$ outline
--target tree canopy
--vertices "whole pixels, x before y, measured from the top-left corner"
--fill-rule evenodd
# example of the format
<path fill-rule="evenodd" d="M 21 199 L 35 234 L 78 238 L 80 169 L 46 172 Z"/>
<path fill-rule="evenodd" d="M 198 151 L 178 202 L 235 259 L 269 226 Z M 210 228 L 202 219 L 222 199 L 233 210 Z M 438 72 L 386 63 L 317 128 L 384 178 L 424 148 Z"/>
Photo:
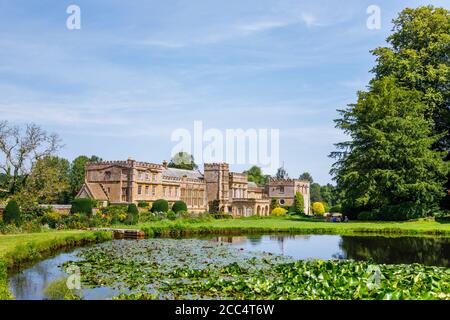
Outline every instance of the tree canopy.
<path fill-rule="evenodd" d="M 256 166 L 252 166 L 250 169 L 243 172 L 245 175 L 246 173 L 248 177 L 248 181 L 254 182 L 255 183 L 259 185 L 266 185 L 270 177 L 270 175 L 267 175 L 263 174 L 262 170 L 260 167 Z"/>
<path fill-rule="evenodd" d="M 434 210 L 439 201 L 444 195 L 444 184 L 450 168 L 449 163 L 444 161 L 445 154 L 431 148 L 442 136 L 433 133 L 433 120 L 426 117 L 427 105 L 423 101 L 421 92 L 404 88 L 391 76 L 379 80 L 372 81 L 367 92 L 358 92 L 358 103 L 349 105 L 347 109 L 339 110 L 341 118 L 336 120 L 337 127 L 341 129 L 351 137 L 350 141 L 337 144 L 338 150 L 331 155 L 337 159 L 331 171 L 344 195 L 344 205 L 348 213 L 366 211 L 381 211 L 395 215 L 402 215 L 406 218 L 422 216 Z"/>
<path fill-rule="evenodd" d="M 195 163 L 194 158 L 192 155 L 186 152 L 178 152 L 178 153 L 174 155 L 168 165 L 168 167 L 189 170 L 193 170 L 198 169 L 198 165 Z"/>
<path fill-rule="evenodd" d="M 300 180 L 302 180 L 310 182 L 312 184 L 314 181 L 312 176 L 309 172 L 306 172 L 302 173 L 299 177 Z"/>

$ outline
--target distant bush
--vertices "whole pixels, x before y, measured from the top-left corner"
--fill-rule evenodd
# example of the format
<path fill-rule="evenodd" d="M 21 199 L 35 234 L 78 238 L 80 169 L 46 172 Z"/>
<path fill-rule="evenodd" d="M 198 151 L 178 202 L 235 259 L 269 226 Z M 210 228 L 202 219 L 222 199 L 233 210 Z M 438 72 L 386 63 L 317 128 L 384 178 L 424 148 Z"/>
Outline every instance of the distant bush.
<path fill-rule="evenodd" d="M 112 224 L 122 223 L 126 221 L 128 208 L 127 206 L 119 205 L 111 205 L 106 208 L 102 209 L 101 214 L 102 219 L 104 219 L 108 224 L 108 222 Z"/>
<path fill-rule="evenodd" d="M 319 215 L 323 215 L 325 212 L 325 208 L 323 204 L 324 203 L 318 202 L 314 202 L 313 205 L 313 213 Z"/>
<path fill-rule="evenodd" d="M 58 212 L 50 211 L 49 211 L 45 213 L 44 214 L 41 220 L 42 225 L 43 224 L 47 224 L 50 228 L 63 228 L 58 226 L 61 225 L 64 217 L 68 215 L 66 214 L 62 214 Z"/>
<path fill-rule="evenodd" d="M 177 218 L 177 214 L 173 211 L 171 210 L 169 211 L 168 211 L 166 215 L 167 219 L 171 220 L 175 220 Z"/>
<path fill-rule="evenodd" d="M 377 220 L 376 215 L 374 212 L 365 211 L 358 213 L 357 220 L 367 221 L 376 220 Z"/>
<path fill-rule="evenodd" d="M 332 206 L 329 210 L 330 213 L 342 213 L 342 206 L 339 204 Z"/>
<path fill-rule="evenodd" d="M 71 213 L 78 213 L 85 214 L 90 217 L 92 214 L 93 207 L 94 203 L 91 199 L 85 198 L 80 198 L 78 199 L 74 199 L 72 202 Z"/>
<path fill-rule="evenodd" d="M 136 224 L 138 223 L 139 219 L 139 212 L 137 207 L 133 202 L 131 205 L 130 203 L 127 209 L 127 214 L 126 223 L 131 225 Z"/>
<path fill-rule="evenodd" d="M 234 217 L 231 214 L 223 212 L 218 212 L 211 215 L 216 219 L 231 219 Z"/>
<path fill-rule="evenodd" d="M 183 211 L 187 212 L 188 211 L 186 203 L 183 201 L 177 201 L 173 204 L 172 208 L 172 212 L 173 211 L 176 213 Z"/>
<path fill-rule="evenodd" d="M 22 221 L 21 218 L 21 212 L 19 206 L 15 200 L 10 200 L 4 210 L 3 215 L 3 222 L 6 224 L 14 224 L 19 227 Z"/>
<path fill-rule="evenodd" d="M 272 215 L 280 216 L 282 215 L 286 215 L 286 214 L 288 211 L 286 209 L 278 207 L 279 208 L 274 208 L 272 211 Z"/>
<path fill-rule="evenodd" d="M 141 208 L 148 208 L 149 206 L 149 202 L 143 201 L 139 201 L 138 203 L 138 207 Z"/>
<path fill-rule="evenodd" d="M 151 212 L 168 212 L 169 210 L 169 205 L 167 201 L 163 199 L 159 199 L 155 201 L 154 200 L 151 210 Z"/>

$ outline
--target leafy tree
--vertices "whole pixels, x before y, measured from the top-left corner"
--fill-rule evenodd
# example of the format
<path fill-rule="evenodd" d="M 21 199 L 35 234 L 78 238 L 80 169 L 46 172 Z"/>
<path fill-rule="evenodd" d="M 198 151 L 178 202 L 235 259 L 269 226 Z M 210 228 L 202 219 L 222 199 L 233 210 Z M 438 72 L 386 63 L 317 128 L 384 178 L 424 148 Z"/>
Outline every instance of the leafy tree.
<path fill-rule="evenodd" d="M 70 180 L 71 196 L 74 197 L 77 195 L 85 181 L 85 167 L 88 162 L 97 162 L 103 160 L 99 157 L 94 155 L 89 158 L 89 157 L 82 155 L 74 159 L 71 164 L 70 173 Z"/>
<path fill-rule="evenodd" d="M 408 8 L 402 11 L 394 21 L 393 33 L 387 38 L 388 46 L 375 49 L 372 53 L 376 56 L 377 64 L 373 70 L 376 80 L 389 76 L 395 77 L 400 85 L 405 88 L 417 90 L 423 94 L 422 99 L 426 105 L 425 114 L 433 119 L 433 132 L 440 137 L 433 145 L 434 149 L 449 152 L 446 160 L 450 162 L 450 57 L 450 11 L 444 8 L 439 8 L 432 6 L 423 6 L 414 9 Z M 450 193 L 441 203 L 443 208 L 450 209 Z M 446 187 L 450 190 L 450 173 L 447 177 Z"/>
<path fill-rule="evenodd" d="M 450 100 L 450 11 L 446 9 L 432 6 L 424 6 L 413 9 L 407 8 L 402 11 L 394 21 L 393 33 L 387 39 L 389 46 L 377 48 L 373 52 L 377 59 L 377 64 L 373 70 L 376 80 L 389 76 L 395 77 L 401 86 L 422 92 L 426 108 L 425 112 L 431 112 L 433 116 L 433 128 L 435 133 L 443 135 L 439 141 L 440 147 L 448 151 L 450 147 Z"/>
<path fill-rule="evenodd" d="M 300 192 L 296 192 L 294 198 L 294 203 L 295 213 L 301 215 L 305 214 L 304 205 L 304 200 L 303 196 Z"/>
<path fill-rule="evenodd" d="M 5 174 L 3 187 L 11 196 L 20 190 L 30 171 L 36 161 L 46 156 L 54 155 L 61 147 L 60 139 L 58 135 L 54 134 L 49 134 L 36 124 L 28 124 L 23 128 L 11 125 L 6 121 L 0 121 L 0 169 Z"/>
<path fill-rule="evenodd" d="M 310 193 L 311 201 L 314 202 L 322 202 L 323 200 L 321 193 L 321 188 L 320 184 L 316 183 L 312 183 L 310 186 Z"/>
<path fill-rule="evenodd" d="M 255 183 L 259 185 L 266 185 L 270 177 L 269 175 L 264 175 L 261 168 L 257 166 L 253 166 L 248 170 L 243 172 L 245 175 L 246 173 L 248 177 L 248 181 L 254 182 Z"/>
<path fill-rule="evenodd" d="M 15 200 L 10 200 L 4 210 L 3 215 L 3 222 L 6 224 L 16 224 L 18 227 L 21 223 L 21 214 L 19 206 Z"/>
<path fill-rule="evenodd" d="M 192 155 L 186 152 L 178 152 L 178 153 L 174 155 L 168 165 L 168 167 L 181 169 L 192 170 L 198 169 L 198 165 L 195 163 L 194 158 Z"/>
<path fill-rule="evenodd" d="M 344 195 L 344 212 L 353 217 L 362 211 L 382 211 L 399 219 L 404 219 L 421 216 L 431 213 L 444 195 L 444 182 L 450 168 L 449 163 L 444 161 L 445 154 L 431 149 L 441 136 L 434 135 L 432 131 L 433 121 L 425 116 L 427 107 L 422 101 L 423 96 L 420 92 L 401 88 L 393 78 L 388 77 L 378 81 L 372 81 L 368 92 L 359 92 L 357 104 L 350 104 L 346 110 L 340 110 L 341 118 L 336 120 L 337 127 L 349 134 L 352 140 L 337 144 L 338 150 L 331 155 L 337 159 L 331 171 Z"/>
<path fill-rule="evenodd" d="M 30 201 L 33 199 L 38 203 L 44 204 L 61 203 L 68 203 L 69 199 L 70 186 L 69 185 L 69 170 L 70 166 L 69 162 L 65 159 L 53 156 L 46 156 L 36 161 L 26 181 L 25 187 L 22 192 L 25 192 Z"/>
<path fill-rule="evenodd" d="M 338 197 L 339 199 L 338 191 L 335 186 L 334 186 L 330 184 L 327 184 L 320 187 L 320 195 L 323 201 L 332 206 L 338 203 Z"/>
<path fill-rule="evenodd" d="M 314 181 L 313 178 L 309 172 L 305 172 L 303 173 L 299 176 L 300 181 L 301 180 L 310 182 L 311 185 Z"/>
<path fill-rule="evenodd" d="M 325 208 L 323 204 L 324 203 L 318 202 L 314 202 L 313 205 L 312 209 L 313 209 L 314 214 L 323 215 L 325 212 Z"/>
<path fill-rule="evenodd" d="M 276 176 L 277 179 L 288 179 L 289 177 L 287 172 L 284 167 L 279 167 L 277 171 Z"/>
<path fill-rule="evenodd" d="M 155 213 L 158 212 L 168 212 L 169 210 L 169 205 L 166 199 L 159 199 L 155 201 L 154 201 L 152 205 L 151 212 Z"/>

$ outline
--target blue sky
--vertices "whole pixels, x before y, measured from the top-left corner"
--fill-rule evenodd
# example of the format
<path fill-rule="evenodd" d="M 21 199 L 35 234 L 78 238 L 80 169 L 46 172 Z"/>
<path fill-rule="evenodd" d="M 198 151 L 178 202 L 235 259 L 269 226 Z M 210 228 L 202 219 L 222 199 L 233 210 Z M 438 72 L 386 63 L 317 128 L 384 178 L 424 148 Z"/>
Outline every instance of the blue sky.
<path fill-rule="evenodd" d="M 449 1 L 274 1 L 257 0 L 245 1 L 92 1 L 50 1 L 0 0 L 0 118 L 19 124 L 36 122 L 48 130 L 59 133 L 65 144 L 59 155 L 71 159 L 81 154 L 95 154 L 110 160 L 132 158 L 158 163 L 169 158 L 174 144 L 169 137 L 176 128 L 192 129 L 194 120 L 201 120 L 206 128 L 273 128 L 280 129 L 280 158 L 292 178 L 308 170 L 319 183 L 330 182 L 329 170 L 333 160 L 327 156 L 334 149 L 333 144 L 346 138 L 335 128 L 333 121 L 337 116 L 336 109 L 355 101 L 357 91 L 365 88 L 375 61 L 368 51 L 383 44 L 392 27 L 390 22 L 402 9 L 431 3 L 449 8 Z M 81 7 L 81 30 L 70 31 L 66 28 L 67 8 L 71 3 Z M 373 3 L 381 8 L 381 30 L 368 30 L 366 8 Z M 242 170 L 246 166 L 234 166 L 234 170 Z"/>

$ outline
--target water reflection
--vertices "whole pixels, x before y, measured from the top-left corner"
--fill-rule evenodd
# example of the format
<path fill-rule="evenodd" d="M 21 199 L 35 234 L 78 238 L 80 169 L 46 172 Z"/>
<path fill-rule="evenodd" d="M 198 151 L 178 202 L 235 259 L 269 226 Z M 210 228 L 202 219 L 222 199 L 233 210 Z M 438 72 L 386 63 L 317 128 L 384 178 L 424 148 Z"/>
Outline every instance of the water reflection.
<path fill-rule="evenodd" d="M 246 250 L 256 250 L 291 256 L 296 259 L 338 259 L 371 260 L 377 263 L 395 264 L 406 263 L 419 263 L 427 265 L 450 267 L 450 238 L 399 237 L 392 238 L 377 236 L 364 237 L 329 235 L 313 235 L 299 236 L 295 235 L 257 236 L 252 235 L 247 237 L 223 237 L 215 238 L 216 241 L 223 241 Z"/>

